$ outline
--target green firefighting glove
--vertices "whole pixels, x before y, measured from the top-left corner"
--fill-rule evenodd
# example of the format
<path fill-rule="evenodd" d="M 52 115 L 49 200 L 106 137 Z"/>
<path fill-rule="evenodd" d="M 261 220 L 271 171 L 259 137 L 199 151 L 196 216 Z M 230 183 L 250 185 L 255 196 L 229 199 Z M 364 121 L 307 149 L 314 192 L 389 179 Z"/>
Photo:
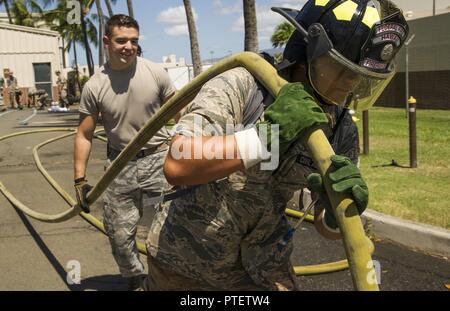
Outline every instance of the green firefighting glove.
<path fill-rule="evenodd" d="M 261 124 L 265 124 L 270 125 L 275 124 L 279 124 L 279 146 L 280 154 L 283 154 L 289 147 L 295 141 L 310 127 L 328 123 L 328 119 L 323 111 L 316 102 L 314 98 L 307 91 L 302 83 L 288 83 L 282 87 L 277 98 L 274 103 L 267 108 L 264 113 L 264 117 L 265 121 L 258 124 L 257 127 L 261 128 Z M 271 135 L 269 129 L 267 132 L 267 141 L 270 150 Z"/>
<path fill-rule="evenodd" d="M 76 194 L 77 201 L 80 208 L 86 213 L 90 213 L 90 209 L 86 199 L 88 193 L 93 187 L 88 184 L 86 179 L 84 177 L 76 180 L 74 185 Z"/>
<path fill-rule="evenodd" d="M 328 175 L 332 183 L 332 189 L 336 192 L 341 194 L 346 193 L 351 194 L 353 198 L 359 213 L 361 215 L 368 206 L 368 187 L 362 177 L 359 169 L 353 163 L 350 159 L 343 156 L 333 155 L 331 158 L 333 172 Z M 330 228 L 335 229 L 338 227 L 334 214 L 334 212 L 329 201 L 323 184 L 321 175 L 317 173 L 312 173 L 307 178 L 308 187 L 319 195 L 320 200 L 326 210 L 325 215 L 325 222 Z"/>

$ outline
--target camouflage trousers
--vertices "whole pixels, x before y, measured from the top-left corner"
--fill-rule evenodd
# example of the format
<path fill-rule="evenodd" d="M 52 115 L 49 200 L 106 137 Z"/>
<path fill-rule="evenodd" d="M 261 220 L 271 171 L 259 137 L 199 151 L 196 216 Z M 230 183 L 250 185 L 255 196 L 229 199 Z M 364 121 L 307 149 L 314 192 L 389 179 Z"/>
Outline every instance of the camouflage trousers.
<path fill-rule="evenodd" d="M 144 291 L 224 291 L 222 290 L 231 291 L 265 291 L 269 290 L 276 291 L 292 291 L 297 289 L 297 284 L 296 284 L 292 266 L 285 267 L 276 271 L 269 276 L 274 280 L 272 287 L 268 288 L 256 285 L 249 277 L 240 284 L 236 284 L 232 287 L 227 287 L 224 283 L 224 286 L 220 288 L 214 287 L 206 283 L 180 274 L 174 271 L 172 267 L 157 260 L 148 254 L 147 259 L 149 272 L 143 284 Z"/>
<path fill-rule="evenodd" d="M 62 107 L 68 107 L 68 101 L 67 92 L 66 90 L 62 90 L 60 94 L 59 103 L 61 108 Z"/>
<path fill-rule="evenodd" d="M 161 153 L 166 151 L 160 149 L 154 153 L 145 157 L 129 162 L 109 186 L 105 192 L 104 196 L 103 215 L 103 221 L 112 249 L 112 253 L 119 267 L 120 272 L 124 278 L 143 274 L 145 269 L 139 258 L 139 254 L 135 240 L 136 236 L 138 223 L 142 216 L 145 208 L 146 216 L 150 215 L 149 219 L 153 219 L 155 209 L 158 204 L 160 193 L 168 186 L 162 171 L 165 156 L 164 158 Z M 113 162 L 109 158 L 106 165 L 108 166 Z"/>

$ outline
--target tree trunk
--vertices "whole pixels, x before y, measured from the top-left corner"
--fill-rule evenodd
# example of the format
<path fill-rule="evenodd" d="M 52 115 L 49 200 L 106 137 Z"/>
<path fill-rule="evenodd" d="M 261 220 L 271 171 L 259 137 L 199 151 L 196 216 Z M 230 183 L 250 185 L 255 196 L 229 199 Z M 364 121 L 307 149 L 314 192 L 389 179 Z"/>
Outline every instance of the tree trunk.
<path fill-rule="evenodd" d="M 88 67 L 89 72 L 89 76 L 92 76 L 94 73 L 94 66 L 92 60 L 92 55 L 89 44 L 88 40 L 87 31 L 86 25 L 82 0 L 79 0 L 81 9 L 81 22 L 83 37 L 83 41 L 85 46 L 86 54 L 86 59 Z"/>
<path fill-rule="evenodd" d="M 243 0 L 243 7 L 245 27 L 245 41 L 244 46 L 246 51 L 258 52 L 259 49 L 258 45 L 257 22 L 256 13 L 255 0 Z"/>
<path fill-rule="evenodd" d="M 202 68 L 198 42 L 197 33 L 196 27 L 190 0 L 183 0 L 186 13 L 190 39 L 191 55 L 193 66 L 194 72 L 194 76 L 198 75 L 202 72 Z"/>
<path fill-rule="evenodd" d="M 99 67 L 103 65 L 104 63 L 104 48 L 103 43 L 104 25 L 104 18 L 103 11 L 102 9 L 100 0 L 95 0 L 96 5 L 99 19 L 99 43 L 98 47 L 99 57 Z"/>
<path fill-rule="evenodd" d="M 78 62 L 76 46 L 76 40 L 73 40 L 72 43 L 74 51 L 75 67 L 76 72 L 76 76 L 77 84 L 80 92 L 81 94 L 81 84 L 79 74 Z"/>
<path fill-rule="evenodd" d="M 105 3 L 108 11 L 109 17 L 110 18 L 114 15 L 113 10 L 111 4 L 109 0 L 105 0 Z"/>
<path fill-rule="evenodd" d="M 65 43 L 64 36 L 61 36 L 62 42 L 62 60 L 63 68 L 66 68 L 67 67 L 65 53 L 66 53 L 65 50 Z"/>
<path fill-rule="evenodd" d="M 4 3 L 5 8 L 8 18 L 10 24 L 13 24 L 12 17 L 11 18 L 11 13 L 9 5 L 8 0 L 3 0 L 3 5 Z"/>
<path fill-rule="evenodd" d="M 127 3 L 129 15 L 130 17 L 134 18 L 134 12 L 133 7 L 132 0 L 127 0 Z"/>

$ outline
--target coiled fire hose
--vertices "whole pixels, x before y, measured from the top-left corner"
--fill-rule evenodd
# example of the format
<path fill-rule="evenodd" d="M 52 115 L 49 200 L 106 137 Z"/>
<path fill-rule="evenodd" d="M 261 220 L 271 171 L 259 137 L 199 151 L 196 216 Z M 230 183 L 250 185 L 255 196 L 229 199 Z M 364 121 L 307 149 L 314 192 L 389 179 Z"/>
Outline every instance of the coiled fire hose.
<path fill-rule="evenodd" d="M 334 193 L 327 173 L 331 164 L 330 158 L 334 152 L 322 130 L 318 129 L 312 129 L 304 136 L 304 141 L 319 171 L 323 177 L 325 187 L 331 203 L 334 209 L 346 252 L 347 260 L 326 264 L 294 268 L 296 275 L 307 275 L 339 271 L 349 267 L 351 273 L 354 286 L 356 290 L 378 290 L 378 286 L 373 277 L 375 273 L 371 255 L 374 249 L 373 243 L 366 237 L 357 208 L 350 197 Z M 146 124 L 113 162 L 106 172 L 88 195 L 87 200 L 89 204 L 95 202 L 124 167 L 156 133 L 162 127 L 194 98 L 204 84 L 216 75 L 236 67 L 244 67 L 263 84 L 274 98 L 286 81 L 279 77 L 275 69 L 259 55 L 249 52 L 242 52 L 221 61 L 198 76 L 173 96 Z M 34 148 L 33 153 L 38 169 L 58 193 L 64 198 L 71 208 L 65 212 L 55 215 L 49 215 L 36 212 L 23 204 L 18 200 L 0 183 L 0 190 L 11 203 L 30 217 L 47 222 L 58 222 L 65 221 L 79 214 L 84 219 L 101 231 L 105 233 L 103 225 L 98 219 L 81 211 L 72 197 L 60 187 L 56 181 L 46 172 L 39 160 L 37 152 L 41 147 L 55 141 L 75 134 L 74 129 L 44 129 L 17 133 L 0 137 L 0 141 L 17 136 L 32 133 L 58 131 L 71 131 L 71 133 L 43 142 Z M 146 254 L 146 249 L 142 242 L 137 242 L 140 253 Z M 288 215 L 296 217 L 303 216 L 300 212 L 287 210 Z"/>

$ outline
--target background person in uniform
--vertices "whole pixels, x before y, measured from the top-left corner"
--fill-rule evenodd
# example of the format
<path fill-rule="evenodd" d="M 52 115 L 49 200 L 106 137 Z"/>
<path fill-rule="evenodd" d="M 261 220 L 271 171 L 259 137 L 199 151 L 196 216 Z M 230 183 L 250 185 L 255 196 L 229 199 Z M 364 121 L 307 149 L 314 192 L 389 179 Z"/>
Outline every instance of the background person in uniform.
<path fill-rule="evenodd" d="M 37 89 L 33 87 L 29 89 L 28 94 L 28 108 L 31 108 L 31 105 L 39 110 L 42 110 L 47 107 L 47 102 L 49 99 L 49 97 L 47 93 L 44 89 Z"/>
<path fill-rule="evenodd" d="M 4 95 L 8 96 L 9 98 L 7 80 L 9 77 L 9 68 L 4 68 L 3 71 L 3 75 L 4 76 L 0 77 L 0 96 L 2 99 L 2 104 L 5 105 L 5 100 Z M 4 108 L 8 109 L 7 108 L 6 105 Z"/>
<path fill-rule="evenodd" d="M 4 105 L 3 94 L 3 93 L 5 86 L 5 78 L 0 76 L 0 111 L 3 111 L 7 109 Z"/>
<path fill-rule="evenodd" d="M 67 80 L 62 74 L 60 70 L 56 70 L 55 73 L 57 77 L 57 81 L 56 82 L 58 90 L 58 95 L 60 107 L 64 108 L 68 108 L 67 89 Z"/>
<path fill-rule="evenodd" d="M 392 60 L 408 35 L 408 27 L 401 12 L 388 0 L 353 0 L 354 6 L 349 6 L 339 0 L 331 0 L 324 4 L 309 0 L 301 11 L 279 8 L 279 12 L 298 28 L 287 44 L 284 54 L 284 62 L 277 66 L 281 75 L 290 82 L 281 89 L 276 100 L 272 99 L 267 92 L 246 69 L 239 67 L 221 74 L 207 82 L 196 97 L 187 107 L 175 128 L 175 133 L 164 166 L 164 173 L 170 184 L 187 187 L 189 193 L 164 203 L 155 216 L 147 240 L 149 275 L 145 286 L 151 290 L 291 290 L 296 288 L 290 256 L 293 248 L 291 229 L 285 215 L 286 205 L 295 191 L 306 187 L 310 188 L 319 199 L 315 209 L 315 226 L 319 233 L 330 239 L 340 238 L 338 227 L 319 175 L 310 156 L 301 140 L 303 132 L 313 126 L 321 126 L 337 154 L 331 158 L 332 164 L 330 177 L 334 191 L 351 195 L 360 214 L 368 205 L 368 189 L 355 163 L 358 157 L 356 128 L 346 107 L 357 102 L 370 107 L 396 72 Z M 270 170 L 263 170 L 261 161 L 276 156 L 276 142 L 271 140 L 267 146 L 259 129 L 266 125 L 279 125 L 279 164 Z M 319 21 L 321 26 L 312 27 L 307 44 L 299 23 L 306 29 Z M 227 131 L 228 125 L 257 125 L 245 130 Z M 339 12 L 352 17 L 351 21 L 340 20 L 334 11 Z M 198 158 L 193 159 L 194 150 L 200 150 Z M 209 150 L 220 157 L 211 157 Z M 388 30 L 391 36 L 382 36 Z"/>
<path fill-rule="evenodd" d="M 139 24 L 132 18 L 125 15 L 115 15 L 109 19 L 103 41 L 109 55 L 109 60 L 86 84 L 82 93 L 80 105 L 80 121 L 75 141 L 74 169 L 75 187 L 78 203 L 85 211 L 90 212 L 86 203 L 86 195 L 91 188 L 86 182 L 86 168 L 91 148 L 93 135 L 100 112 L 108 140 L 108 165 L 113 161 L 143 126 L 174 93 L 175 89 L 166 71 L 158 65 L 147 60 L 137 57 L 139 33 Z M 159 195 L 167 183 L 161 173 L 164 158 L 158 155 L 168 148 L 164 143 L 168 134 L 162 129 L 121 172 L 104 192 L 103 222 L 111 244 L 113 254 L 123 277 L 127 278 L 129 289 L 138 289 L 145 269 L 140 260 L 135 240 L 138 222 L 142 215 L 144 205 L 146 213 L 153 213 L 152 198 Z"/>
<path fill-rule="evenodd" d="M 7 77 L 6 82 L 8 89 L 9 95 L 9 99 L 11 107 L 12 108 L 16 109 L 17 108 L 21 110 L 23 107 L 21 101 L 21 95 L 22 93 L 18 86 L 18 81 L 16 77 L 14 76 L 14 72 L 10 70 L 8 78 Z"/>
<path fill-rule="evenodd" d="M 9 76 L 7 81 L 9 90 L 9 97 L 11 105 L 11 108 L 19 109 L 23 109 L 23 107 L 21 101 L 21 95 L 22 93 L 20 89 L 19 90 L 18 82 L 17 78 L 14 76 L 14 72 L 10 70 L 9 75 Z"/>

